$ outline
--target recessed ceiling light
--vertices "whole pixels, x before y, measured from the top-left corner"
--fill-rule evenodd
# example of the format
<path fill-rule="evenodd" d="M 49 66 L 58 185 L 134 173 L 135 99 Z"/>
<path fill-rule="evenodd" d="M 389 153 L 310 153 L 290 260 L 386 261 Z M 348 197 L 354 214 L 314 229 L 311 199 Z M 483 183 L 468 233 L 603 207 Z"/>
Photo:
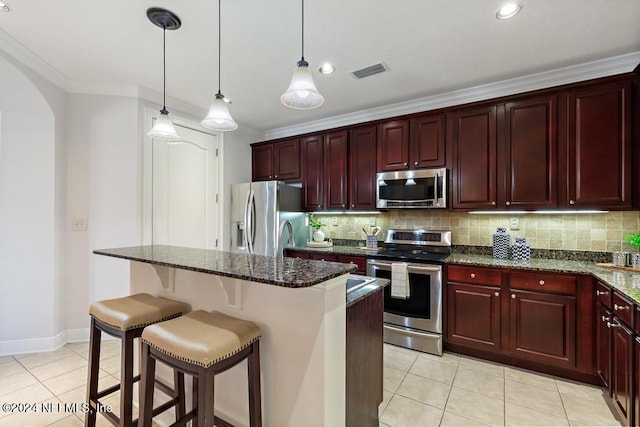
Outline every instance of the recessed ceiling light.
<path fill-rule="evenodd" d="M 504 5 L 497 11 L 496 16 L 499 19 L 503 20 L 511 18 L 518 14 L 522 10 L 523 6 L 521 3 L 513 2 L 509 2 Z"/>
<path fill-rule="evenodd" d="M 4 2 L 0 1 L 0 11 L 3 12 L 8 12 L 10 11 L 10 7 L 6 4 Z"/>
<path fill-rule="evenodd" d="M 321 74 L 325 74 L 325 75 L 333 73 L 335 70 L 334 66 L 332 64 L 328 63 L 324 63 L 319 69 L 319 71 Z"/>

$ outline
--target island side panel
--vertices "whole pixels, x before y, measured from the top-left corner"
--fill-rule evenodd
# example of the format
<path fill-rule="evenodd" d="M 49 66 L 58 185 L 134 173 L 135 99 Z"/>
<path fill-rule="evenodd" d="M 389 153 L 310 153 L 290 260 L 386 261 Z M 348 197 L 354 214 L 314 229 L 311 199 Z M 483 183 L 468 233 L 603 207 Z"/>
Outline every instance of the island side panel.
<path fill-rule="evenodd" d="M 176 269 L 174 293 L 165 289 L 151 264 L 131 261 L 131 293 L 146 292 L 188 302 L 194 309 L 215 310 L 256 323 L 262 330 L 261 348 L 263 425 L 279 426 L 342 426 L 345 419 L 345 366 L 346 316 L 345 291 L 346 275 L 306 288 L 287 288 L 208 274 Z M 216 411 L 233 424 L 248 425 L 248 409 L 246 361 L 236 367 L 216 377 L 216 390 L 215 397 Z"/>

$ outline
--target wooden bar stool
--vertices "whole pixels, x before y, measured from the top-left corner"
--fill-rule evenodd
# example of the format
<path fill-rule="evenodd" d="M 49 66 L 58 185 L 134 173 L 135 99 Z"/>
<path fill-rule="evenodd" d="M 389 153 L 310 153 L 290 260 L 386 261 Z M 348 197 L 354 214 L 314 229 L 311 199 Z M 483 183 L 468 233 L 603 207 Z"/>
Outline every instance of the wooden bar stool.
<path fill-rule="evenodd" d="M 193 409 L 174 425 L 184 425 L 188 421 L 194 418 L 194 425 L 208 427 L 215 425 L 222 427 L 232 425 L 214 415 L 214 375 L 221 373 L 247 359 L 248 369 L 249 415 L 251 427 L 262 427 L 261 402 L 259 341 L 261 334 L 259 327 L 251 322 L 235 318 L 219 312 L 209 312 L 198 310 L 175 319 L 155 324 L 145 328 L 142 337 L 142 348 L 140 398 L 140 425 L 147 427 L 152 425 L 153 380 L 155 375 L 155 365 L 158 360 L 179 371 L 193 376 Z"/>
<path fill-rule="evenodd" d="M 189 311 L 189 305 L 176 301 L 143 293 L 121 298 L 99 301 L 92 304 L 89 311 L 91 319 L 87 395 L 87 402 L 90 408 L 85 417 L 85 426 L 95 426 L 98 409 L 103 405 L 99 400 L 121 389 L 119 417 L 113 413 L 100 411 L 112 424 L 127 427 L 135 425 L 132 415 L 133 384 L 140 379 L 139 375 L 134 377 L 133 372 L 134 339 L 141 336 L 144 328 L 148 325 L 177 317 Z M 121 340 L 121 379 L 120 384 L 98 391 L 98 379 L 102 331 Z M 157 414 L 177 404 L 179 409 L 184 412 L 184 375 L 176 373 L 174 388 L 158 382 L 158 387 L 173 399 L 157 409 Z"/>

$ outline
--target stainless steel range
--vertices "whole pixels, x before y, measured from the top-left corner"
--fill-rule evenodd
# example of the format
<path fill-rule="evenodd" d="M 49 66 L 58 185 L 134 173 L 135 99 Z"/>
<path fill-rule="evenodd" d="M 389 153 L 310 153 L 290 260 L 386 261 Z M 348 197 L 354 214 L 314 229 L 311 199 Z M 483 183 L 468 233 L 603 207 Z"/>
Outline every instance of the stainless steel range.
<path fill-rule="evenodd" d="M 367 264 L 367 275 L 391 279 L 391 285 L 385 288 L 384 303 L 384 342 L 442 356 L 443 349 L 442 338 L 442 260 L 451 253 L 451 232 L 440 230 L 386 230 L 383 249 L 377 253 L 370 255 Z"/>

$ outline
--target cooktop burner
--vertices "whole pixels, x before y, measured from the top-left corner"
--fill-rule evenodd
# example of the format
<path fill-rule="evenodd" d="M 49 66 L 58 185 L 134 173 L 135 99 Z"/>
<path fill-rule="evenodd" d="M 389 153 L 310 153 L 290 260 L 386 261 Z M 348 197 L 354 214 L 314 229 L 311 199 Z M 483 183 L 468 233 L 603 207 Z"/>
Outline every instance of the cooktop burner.
<path fill-rule="evenodd" d="M 380 251 L 369 256 L 372 258 L 379 258 L 420 261 L 439 262 L 451 254 L 451 232 L 447 230 L 406 230 L 390 229 L 386 231 L 383 247 Z"/>

